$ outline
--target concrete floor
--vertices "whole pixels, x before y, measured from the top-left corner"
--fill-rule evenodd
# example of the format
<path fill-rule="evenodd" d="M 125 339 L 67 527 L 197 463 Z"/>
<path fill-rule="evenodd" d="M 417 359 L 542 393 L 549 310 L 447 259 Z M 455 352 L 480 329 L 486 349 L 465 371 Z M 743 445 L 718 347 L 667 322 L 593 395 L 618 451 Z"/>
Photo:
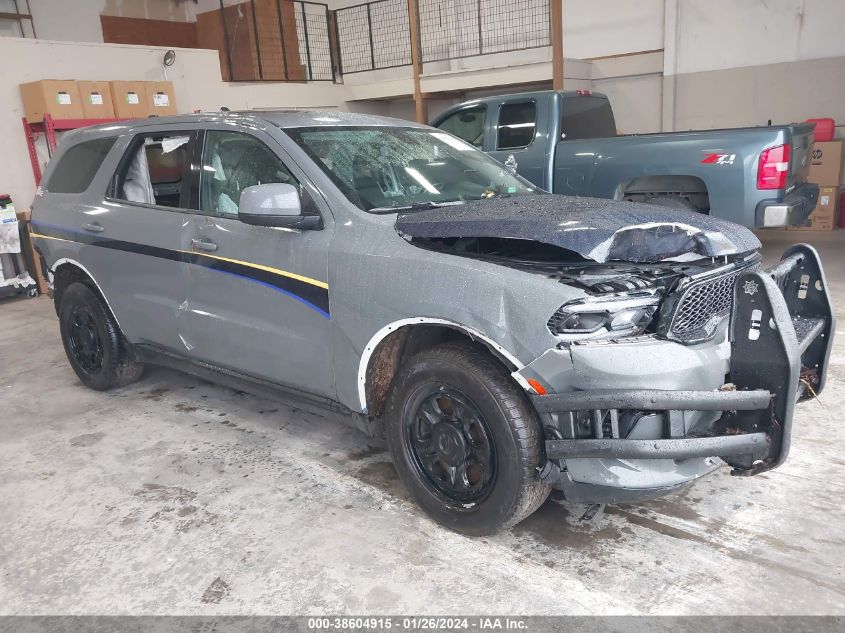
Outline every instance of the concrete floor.
<path fill-rule="evenodd" d="M 781 469 L 749 479 L 731 478 L 725 468 L 673 498 L 611 509 L 597 526 L 578 524 L 583 507 L 551 502 L 507 534 L 474 540 L 446 531 L 427 519 L 406 496 L 385 453 L 357 432 L 328 419 L 156 368 L 135 386 L 102 394 L 82 387 L 66 363 L 51 302 L 43 299 L 0 302 L 0 569 L 0 614 L 197 614 L 436 613 L 489 614 L 845 614 L 845 582 L 842 575 L 845 474 L 841 404 L 845 390 L 845 332 L 839 331 L 824 401 L 805 404 L 798 410 L 790 459 Z M 821 249 L 842 324 L 845 292 L 845 230 L 834 234 L 804 234 Z M 795 232 L 766 235 L 766 260 L 775 260 Z"/>

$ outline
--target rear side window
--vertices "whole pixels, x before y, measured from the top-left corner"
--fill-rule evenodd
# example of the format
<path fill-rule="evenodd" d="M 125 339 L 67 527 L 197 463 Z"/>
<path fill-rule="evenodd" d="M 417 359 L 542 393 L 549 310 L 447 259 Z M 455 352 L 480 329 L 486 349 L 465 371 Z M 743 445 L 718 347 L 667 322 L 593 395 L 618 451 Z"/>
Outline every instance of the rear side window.
<path fill-rule="evenodd" d="M 571 140 L 595 138 L 603 138 L 616 136 L 616 128 L 614 116 L 609 101 L 605 98 L 586 96 L 577 96 L 566 98 L 563 104 L 562 129 L 566 140 Z"/>
<path fill-rule="evenodd" d="M 481 106 L 464 109 L 452 114 L 441 122 L 437 127 L 462 139 L 479 148 L 482 146 L 484 131 L 486 112 L 486 106 Z"/>
<path fill-rule="evenodd" d="M 103 160 L 114 144 L 116 137 L 105 137 L 79 143 L 67 150 L 59 160 L 46 186 L 46 190 L 53 193 L 64 193 L 71 194 L 82 193 L 89 187 Z"/>
<path fill-rule="evenodd" d="M 190 145 L 195 132 L 176 132 L 168 134 L 159 132 L 139 136 L 131 146 L 124 158 L 116 179 L 113 198 L 143 204 L 177 208 L 182 206 L 183 183 L 186 177 Z"/>
<path fill-rule="evenodd" d="M 512 103 L 501 106 L 499 114 L 497 141 L 497 149 L 515 149 L 529 146 L 534 138 L 536 122 L 536 104 L 532 102 L 524 102 L 520 103 Z"/>

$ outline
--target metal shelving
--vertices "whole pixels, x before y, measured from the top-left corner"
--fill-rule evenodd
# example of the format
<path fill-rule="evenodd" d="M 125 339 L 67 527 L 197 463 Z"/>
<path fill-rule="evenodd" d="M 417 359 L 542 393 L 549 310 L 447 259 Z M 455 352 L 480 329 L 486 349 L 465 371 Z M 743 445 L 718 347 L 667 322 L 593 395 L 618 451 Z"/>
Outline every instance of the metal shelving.
<path fill-rule="evenodd" d="M 111 118 L 107 119 L 53 119 L 51 115 L 45 113 L 43 122 L 30 122 L 23 116 L 22 121 L 34 177 L 36 185 L 40 184 L 42 173 L 36 150 L 36 134 L 45 134 L 49 156 L 54 155 L 57 145 L 56 132 L 69 130 L 101 124 L 121 121 L 126 119 Z"/>

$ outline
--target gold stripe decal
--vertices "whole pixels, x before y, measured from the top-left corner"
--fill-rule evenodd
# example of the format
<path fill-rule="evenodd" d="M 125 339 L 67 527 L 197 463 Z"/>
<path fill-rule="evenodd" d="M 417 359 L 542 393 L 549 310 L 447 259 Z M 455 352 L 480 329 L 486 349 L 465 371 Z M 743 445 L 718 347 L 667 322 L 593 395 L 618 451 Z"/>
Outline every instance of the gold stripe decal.
<path fill-rule="evenodd" d="M 70 240 L 57 237 L 50 236 L 34 232 L 35 231 L 30 231 L 30 236 L 35 238 L 39 238 L 48 239 L 67 242 L 72 242 L 75 240 Z"/>
<path fill-rule="evenodd" d="M 268 272 L 286 277 L 328 290 L 329 286 L 327 283 L 311 278 L 287 271 L 263 265 L 230 258 L 223 257 L 202 252 L 192 251 L 179 251 L 179 252 L 194 256 L 206 257 L 226 262 L 240 265 Z"/>

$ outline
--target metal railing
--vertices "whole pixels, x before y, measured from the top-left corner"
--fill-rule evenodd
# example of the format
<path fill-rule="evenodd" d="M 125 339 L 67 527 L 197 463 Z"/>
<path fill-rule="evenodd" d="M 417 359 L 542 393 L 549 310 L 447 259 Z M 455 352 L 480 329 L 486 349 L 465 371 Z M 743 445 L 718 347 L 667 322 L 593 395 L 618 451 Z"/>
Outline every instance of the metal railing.
<path fill-rule="evenodd" d="M 327 5 L 303 0 L 220 0 L 224 46 L 223 55 L 229 81 L 333 81 L 335 77 L 335 63 L 329 32 L 329 14 Z"/>
<path fill-rule="evenodd" d="M 412 63 L 411 56 L 410 27 L 407 0 L 378 0 L 337 10 L 335 14 L 341 63 L 341 72 L 345 74 L 408 65 Z"/>
<path fill-rule="evenodd" d="M 419 12 L 421 59 L 423 63 L 551 46 L 549 0 L 419 0 Z"/>
<path fill-rule="evenodd" d="M 420 58 L 423 63 L 551 46 L 549 0 L 418 0 L 418 19 L 420 35 Z M 336 15 L 341 72 L 346 74 L 407 65 L 411 64 L 410 24 L 406 0 L 379 0 L 337 10 Z"/>

